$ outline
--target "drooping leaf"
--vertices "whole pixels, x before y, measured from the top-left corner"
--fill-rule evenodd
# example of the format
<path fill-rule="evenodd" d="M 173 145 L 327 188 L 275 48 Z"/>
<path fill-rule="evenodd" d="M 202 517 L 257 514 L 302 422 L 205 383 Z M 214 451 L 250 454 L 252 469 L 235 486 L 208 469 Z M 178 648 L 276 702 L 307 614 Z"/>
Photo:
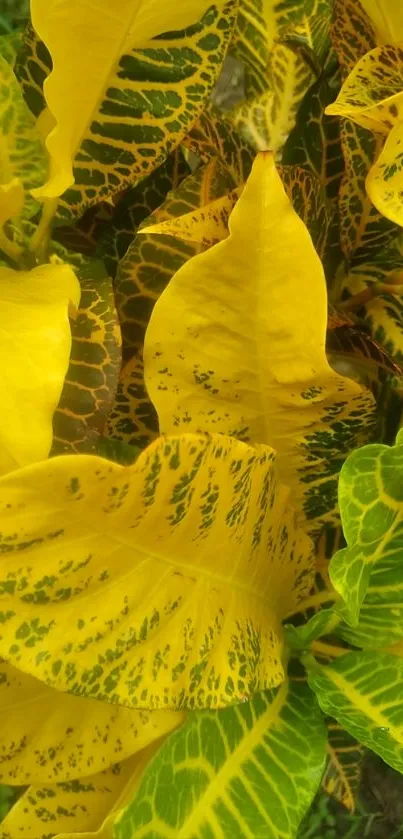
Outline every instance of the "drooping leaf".
<path fill-rule="evenodd" d="M 360 783 L 364 749 L 354 737 L 333 720 L 327 720 L 328 740 L 327 748 L 328 756 L 328 763 L 322 781 L 322 785 L 327 794 L 334 798 L 351 812 L 355 810 L 357 795 Z"/>
<path fill-rule="evenodd" d="M 60 396 L 69 359 L 71 340 L 68 312 L 70 302 L 77 308 L 80 296 L 79 284 L 71 268 L 66 265 L 42 265 L 30 271 L 17 271 L 7 268 L 0 268 L 2 336 L 0 358 L 1 379 L 0 398 L 2 409 L 0 428 L 0 475 L 47 457 L 51 446 L 52 436 L 52 417 Z"/>
<path fill-rule="evenodd" d="M 58 783 L 30 786 L 12 808 L 2 823 L 2 839 L 13 839 L 17 836 L 23 839 L 89 839 L 109 839 L 112 835 L 112 825 L 120 808 L 135 792 L 145 767 L 160 744 L 153 743 L 133 757 L 121 763 L 117 763 L 108 770 L 79 779 Z"/>
<path fill-rule="evenodd" d="M 47 157 L 41 143 L 40 136 L 36 128 L 34 118 L 28 109 L 12 68 L 4 58 L 0 55 L 0 185 L 6 186 L 17 180 L 16 187 L 21 193 L 16 214 L 12 201 L 9 205 L 9 195 L 2 190 L 0 194 L 0 221 L 4 222 L 13 215 L 18 214 L 22 211 L 23 197 L 23 188 L 27 191 L 42 184 L 47 177 Z M 27 218 L 33 215 L 38 208 L 38 204 L 27 195 L 24 212 Z"/>
<path fill-rule="evenodd" d="M 124 760 L 166 734 L 184 721 L 185 714 L 173 711 L 139 711 L 55 691 L 32 677 L 21 672 L 6 662 L 0 662 L 0 709 L 7 724 L 2 727 L 0 738 L 0 782 L 20 786 L 32 784 L 66 782 L 108 769 L 119 760 Z"/>
<path fill-rule="evenodd" d="M 317 789 L 323 771 L 325 755 L 325 729 L 314 698 L 306 685 L 287 681 L 278 691 L 257 694 L 250 702 L 216 712 L 202 712 L 190 714 L 186 725 L 166 742 L 146 770 L 136 796 L 123 812 L 115 827 L 115 839 L 128 839 L 133 836 L 154 837 L 158 839 L 182 839 L 223 836 L 274 839 L 294 839 L 297 828 Z"/>
<path fill-rule="evenodd" d="M 101 262 L 83 261 L 77 272 L 81 289 L 81 299 L 77 314 L 71 326 L 72 342 L 69 366 L 60 399 L 53 420 L 53 440 L 51 454 L 90 452 L 104 429 L 108 415 L 113 403 L 118 382 L 121 358 L 121 339 L 111 279 L 107 275 Z"/>
<path fill-rule="evenodd" d="M 311 589 L 312 542 L 296 524 L 295 514 L 288 505 L 289 490 L 277 483 L 272 448 L 251 446 L 222 435 L 189 435 L 159 439 L 142 453 L 132 466 L 124 467 L 88 455 L 57 457 L 0 479 L 0 520 L 2 537 L 0 655 L 48 685 L 78 695 L 139 708 L 221 707 L 283 681 L 281 620 Z"/>
<path fill-rule="evenodd" d="M 375 27 L 378 43 L 395 43 L 402 40 L 403 34 L 403 11 L 401 5 L 393 0 L 360 0 L 361 4 L 371 19 Z"/>
<path fill-rule="evenodd" d="M 383 760 L 398 771 L 403 772 L 403 706 L 401 701 L 403 681 L 403 660 L 396 656 L 378 651 L 347 653 L 324 667 L 314 663 L 310 664 L 308 681 L 317 698 L 324 713 L 332 716 L 357 740 L 381 756 Z"/>
<path fill-rule="evenodd" d="M 66 216 L 81 214 L 86 207 L 137 182 L 162 162 L 196 120 L 217 78 L 231 32 L 235 11 L 234 0 L 218 0 L 214 6 L 207 0 L 190 0 L 185 8 L 170 0 L 161 7 L 160 0 L 121 0 L 111 16 L 108 0 L 98 0 L 96 10 L 90 0 L 32 0 L 31 11 L 33 25 L 51 53 L 53 69 L 44 86 L 47 104 L 57 125 L 45 139 L 52 163 L 51 176 L 47 184 L 35 194 L 42 199 L 56 198 L 68 190 L 63 202 Z M 85 80 L 84 95 L 77 102 L 77 88 Z M 164 86 L 162 95 L 157 85 Z"/>
<path fill-rule="evenodd" d="M 258 156 L 251 176 L 230 219 L 230 237 L 192 260 L 178 271 L 156 305 L 147 330 L 144 355 L 146 386 L 158 413 L 161 433 L 175 433 L 180 430 L 216 430 L 248 441 L 267 443 L 277 450 L 279 475 L 291 491 L 300 517 L 315 533 L 323 523 L 336 517 L 337 472 L 348 451 L 356 447 L 359 440 L 367 441 L 372 421 L 372 396 L 351 380 L 343 378 L 330 369 L 325 352 L 327 310 L 326 289 L 322 267 L 305 226 L 294 211 L 284 191 L 271 154 Z"/>
<path fill-rule="evenodd" d="M 403 490 L 401 474 L 403 459 L 403 447 L 398 445 L 391 447 L 380 444 L 371 444 L 352 453 L 342 467 L 339 478 L 339 501 L 342 524 L 347 546 L 334 555 L 331 561 L 329 571 L 332 584 L 344 600 L 345 608 L 343 615 L 352 626 L 357 626 L 361 606 L 365 597 L 372 572 L 377 574 L 377 586 L 379 590 L 380 581 L 385 575 L 397 585 L 403 574 Z M 392 611 L 389 620 L 394 621 L 395 617 Z"/>
<path fill-rule="evenodd" d="M 24 30 L 21 47 L 17 56 L 15 71 L 23 91 L 25 101 L 35 117 L 39 117 L 41 113 L 46 107 L 46 103 L 43 91 L 44 82 L 52 68 L 52 61 L 48 50 L 38 36 L 30 21 Z"/>

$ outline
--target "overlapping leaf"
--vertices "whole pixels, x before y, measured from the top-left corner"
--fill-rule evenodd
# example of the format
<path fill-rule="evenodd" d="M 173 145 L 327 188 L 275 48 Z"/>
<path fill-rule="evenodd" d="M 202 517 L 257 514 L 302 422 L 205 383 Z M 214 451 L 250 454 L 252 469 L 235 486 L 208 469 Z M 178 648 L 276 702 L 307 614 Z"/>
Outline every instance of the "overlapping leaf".
<path fill-rule="evenodd" d="M 0 430 L 0 475 L 47 457 L 51 446 L 52 436 L 52 418 L 60 396 L 68 364 L 71 344 L 71 337 L 68 315 L 69 306 L 77 307 L 80 296 L 79 284 L 71 268 L 66 265 L 44 265 L 27 272 L 23 271 L 18 272 L 8 268 L 0 268 L 1 296 L 1 317 L 2 339 L 0 346 L 1 387 L 0 392 L 2 411 Z"/>
<path fill-rule="evenodd" d="M 0 782 L 19 786 L 44 783 L 57 784 L 88 776 L 108 769 L 118 761 L 124 760 L 165 735 L 184 721 L 184 713 L 171 711 L 139 711 L 54 691 L 31 676 L 26 675 L 5 662 L 0 662 L 0 709 L 6 724 L 2 727 L 0 737 Z"/>
<path fill-rule="evenodd" d="M 309 683 L 316 695 L 323 711 L 333 717 L 360 742 L 381 756 L 387 763 L 398 771 L 403 772 L 403 707 L 401 702 L 403 679 L 403 659 L 386 653 L 367 651 L 369 652 L 349 652 L 325 667 L 312 663 L 310 667 Z"/>
<path fill-rule="evenodd" d="M 66 216 L 81 214 L 86 207 L 105 198 L 140 180 L 159 165 L 196 120 L 217 78 L 234 22 L 235 6 L 233 0 L 218 0 L 214 6 L 207 0 L 191 0 L 184 8 L 171 0 L 162 6 L 159 1 L 122 0 L 111 17 L 109 1 L 100 0 L 95 11 L 90 1 L 32 0 L 31 12 L 33 25 L 51 53 L 53 69 L 45 84 L 46 102 L 56 124 L 45 140 L 52 162 L 51 178 L 36 195 L 42 199 L 56 198 L 68 190 L 63 202 Z M 85 94 L 78 103 L 76 92 L 84 77 Z"/>
<path fill-rule="evenodd" d="M 46 47 L 40 39 L 34 29 L 30 21 L 26 27 L 23 34 L 21 47 L 17 56 L 16 66 L 15 70 L 28 106 L 34 115 L 38 117 L 45 108 L 46 103 L 43 91 L 44 82 L 52 68 L 52 60 Z"/>
<path fill-rule="evenodd" d="M 377 39 L 379 43 L 395 43 L 403 39 L 403 13 L 402 6 L 394 0 L 360 0 L 361 4 L 372 21 L 376 31 Z"/>
<path fill-rule="evenodd" d="M 233 179 L 233 185 L 237 186 L 243 184 L 251 171 L 254 155 L 250 146 L 242 136 L 236 130 L 233 124 L 227 115 L 223 115 L 216 107 L 211 106 L 204 110 L 201 116 L 188 135 L 184 139 L 184 145 L 201 159 L 205 164 L 217 157 Z"/>
<path fill-rule="evenodd" d="M 403 445 L 391 447 L 378 444 L 372 444 L 352 453 L 341 469 L 339 481 L 339 501 L 344 534 L 348 545 L 335 555 L 330 564 L 330 578 L 335 588 L 341 595 L 346 605 L 346 616 L 349 623 L 357 627 L 361 607 L 371 578 L 372 596 L 377 590 L 387 600 L 399 592 L 403 575 L 403 495 L 401 473 L 403 462 Z M 390 623 L 396 623 L 395 609 L 390 609 Z M 403 623 L 399 630 L 403 635 Z"/>
<path fill-rule="evenodd" d="M 328 736 L 328 763 L 322 781 L 322 786 L 327 793 L 338 801 L 352 813 L 356 807 L 356 797 L 360 783 L 364 749 L 359 742 L 333 720 L 328 720 L 327 724 Z"/>
<path fill-rule="evenodd" d="M 277 483 L 272 449 L 250 446 L 223 435 L 189 435 L 159 439 L 144 451 L 132 466 L 122 467 L 100 458 L 85 455 L 57 457 L 5 477 L 0 482 L 0 521 L 2 558 L 0 656 L 51 686 L 78 695 L 140 708 L 220 707 L 283 681 L 281 620 L 308 592 L 311 584 L 312 543 L 296 524 L 295 515 L 288 505 L 289 491 Z"/>
<path fill-rule="evenodd" d="M 106 431 L 107 439 L 121 441 L 131 446 L 136 446 L 143 449 L 157 438 L 159 431 L 157 414 L 146 390 L 144 382 L 144 367 L 141 352 L 137 352 L 123 367 L 120 374 L 117 390 L 113 404 L 107 420 Z"/>
<path fill-rule="evenodd" d="M 315 793 L 323 771 L 325 754 L 325 728 L 312 695 L 306 685 L 292 682 L 283 685 L 278 691 L 258 694 L 249 702 L 217 712 L 202 712 L 190 715 L 187 724 L 165 743 L 146 771 L 134 800 L 125 809 L 115 825 L 116 839 L 128 839 L 133 836 L 160 839 L 183 839 L 222 836 L 274 839 L 292 839 L 303 816 Z"/>
<path fill-rule="evenodd" d="M 175 430 L 218 430 L 245 440 L 273 445 L 278 454 L 278 471 L 285 484 L 290 486 L 301 518 L 314 530 L 336 516 L 336 475 L 348 451 L 367 439 L 372 420 L 372 396 L 357 384 L 336 374 L 328 364 L 325 352 L 327 308 L 326 289 L 322 268 L 308 232 L 290 204 L 270 155 L 259 156 L 230 220 L 230 237 L 189 262 L 176 274 L 155 307 L 147 331 L 145 347 L 146 386 L 158 413 L 162 433 L 171 433 Z"/>

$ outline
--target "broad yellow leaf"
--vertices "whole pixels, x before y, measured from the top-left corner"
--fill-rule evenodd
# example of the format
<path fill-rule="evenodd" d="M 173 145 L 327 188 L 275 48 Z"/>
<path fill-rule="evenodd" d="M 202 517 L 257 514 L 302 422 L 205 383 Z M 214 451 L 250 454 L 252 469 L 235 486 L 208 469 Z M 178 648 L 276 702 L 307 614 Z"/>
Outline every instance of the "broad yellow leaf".
<path fill-rule="evenodd" d="M 366 181 L 366 187 L 371 200 L 380 213 L 390 220 L 403 227 L 403 205 L 402 201 L 403 181 L 403 168 L 401 150 L 403 139 L 403 121 L 399 121 L 391 130 L 379 157 L 369 172 Z M 403 103 L 403 82 L 402 84 L 402 105 Z"/>
<path fill-rule="evenodd" d="M 65 782 L 100 772 L 136 753 L 178 726 L 185 718 L 183 713 L 168 710 L 156 711 L 136 710 L 71 695 L 53 690 L 34 678 L 21 672 L 6 662 L 0 662 L 0 713 L 7 724 L 2 727 L 0 735 L 0 783 L 22 786 L 29 784 Z"/>
<path fill-rule="evenodd" d="M 161 433 L 189 430 L 214 430 L 248 441 L 270 444 L 276 451 L 280 479 L 290 487 L 301 521 L 314 520 L 310 525 L 314 530 L 336 515 L 337 473 L 348 451 L 367 439 L 373 416 L 373 397 L 358 384 L 333 372 L 326 359 L 327 295 L 323 269 L 305 225 L 292 208 L 270 154 L 258 156 L 251 175 L 229 220 L 230 237 L 187 262 L 176 274 L 154 307 L 145 340 L 145 374 L 147 388 L 158 412 Z"/>
<path fill-rule="evenodd" d="M 0 368 L 1 372 L 0 393 L 1 410 L 0 431 L 0 475 L 42 459 L 48 456 L 52 440 L 52 418 L 60 397 L 69 361 L 71 337 L 68 313 L 70 302 L 77 307 L 80 295 L 79 284 L 71 268 L 66 265 L 43 265 L 29 272 L 0 268 L 0 280 L 1 296 L 0 309 L 2 336 L 0 347 Z"/>
<path fill-rule="evenodd" d="M 362 6 L 370 18 L 375 28 L 377 37 L 378 43 L 395 43 L 403 39 L 403 7 L 400 0 L 359 0 Z"/>
<path fill-rule="evenodd" d="M 50 52 L 54 68 L 44 83 L 45 100 L 56 124 L 46 141 L 52 164 L 51 176 L 46 185 L 34 194 L 41 199 L 57 198 L 75 183 L 75 190 L 68 200 L 81 208 L 107 196 L 140 179 L 159 164 L 197 118 L 218 74 L 230 34 L 235 12 L 234 0 L 218 0 L 213 6 L 209 0 L 187 0 L 185 5 L 174 0 L 121 0 L 113 6 L 108 0 L 31 0 L 32 24 Z M 166 32 L 162 40 L 152 40 Z M 191 30 L 182 30 L 195 24 Z"/>
<path fill-rule="evenodd" d="M 160 438 L 143 452 L 132 466 L 123 467 L 98 457 L 67 455 L 48 460 L 0 479 L 0 529 L 4 554 L 1 563 L 0 655 L 20 669 L 63 691 L 139 708 L 219 707 L 249 696 L 254 691 L 279 684 L 283 680 L 281 620 L 285 614 L 293 610 L 310 589 L 312 581 L 312 542 L 295 524 L 295 515 L 288 505 L 289 491 L 277 483 L 274 452 L 268 447 L 251 447 L 230 437 L 186 434 L 180 437 Z"/>

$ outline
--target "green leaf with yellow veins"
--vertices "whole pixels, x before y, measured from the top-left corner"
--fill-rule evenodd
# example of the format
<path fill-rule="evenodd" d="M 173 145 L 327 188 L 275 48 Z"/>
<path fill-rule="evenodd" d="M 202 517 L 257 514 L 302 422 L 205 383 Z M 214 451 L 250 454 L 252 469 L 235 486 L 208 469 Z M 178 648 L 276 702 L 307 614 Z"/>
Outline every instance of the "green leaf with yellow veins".
<path fill-rule="evenodd" d="M 51 160 L 50 180 L 34 194 L 41 200 L 62 198 L 65 215 L 78 216 L 88 207 L 139 181 L 157 167 L 180 142 L 199 115 L 217 79 L 233 27 L 237 3 L 233 0 L 217 0 L 214 6 L 208 0 L 189 0 L 185 8 L 170 0 L 162 6 L 159 0 L 121 0 L 112 19 L 108 0 L 98 0 L 96 11 L 89 0 L 32 0 L 31 13 L 33 26 L 49 50 L 54 65 L 45 85 L 46 102 L 55 126 L 47 135 L 46 144 Z M 77 85 L 84 85 L 83 95 L 77 104 Z"/>
<path fill-rule="evenodd" d="M 61 783 L 102 771 L 140 751 L 154 741 L 164 736 L 185 720 L 184 713 L 166 710 L 158 711 L 135 710 L 90 699 L 85 699 L 54 690 L 3 661 L 0 665 L 0 708 L 8 725 L 2 728 L 0 739 L 0 783 L 21 786 L 30 784 Z M 75 624 L 79 624 L 83 619 L 76 617 Z"/>
<path fill-rule="evenodd" d="M 52 61 L 48 50 L 38 36 L 30 22 L 29 21 L 23 33 L 21 47 L 18 53 L 16 63 L 15 72 L 22 89 L 26 103 L 35 117 L 39 117 L 41 113 L 46 107 L 46 103 L 43 91 L 44 82 L 52 68 Z"/>
<path fill-rule="evenodd" d="M 21 211 L 26 218 L 30 218 L 38 209 L 38 203 L 27 194 L 24 208 L 24 189 L 27 193 L 32 189 L 41 185 L 46 178 L 48 165 L 47 156 L 43 148 L 33 115 L 29 111 L 25 102 L 19 85 L 11 67 L 5 58 L 0 55 L 0 185 L 4 188 L 15 182 L 21 193 L 21 199 L 16 208 L 10 201 L 10 196 L 2 189 L 0 193 L 0 225 L 13 215 L 20 215 Z"/>
<path fill-rule="evenodd" d="M 139 231 L 135 240 L 120 263 L 115 285 L 116 304 L 122 331 L 123 343 L 123 356 L 125 363 L 142 351 L 145 332 L 154 304 L 175 272 L 191 257 L 200 252 L 201 244 L 186 242 L 177 237 L 145 233 Z M 147 224 L 156 224 L 174 219 L 189 212 L 193 213 L 218 198 L 228 193 L 234 186 L 233 179 L 225 167 L 216 156 L 207 165 L 199 168 L 181 183 L 177 189 L 169 193 L 164 203 L 147 220 Z"/>
<path fill-rule="evenodd" d="M 295 513 L 289 506 L 289 490 L 277 483 L 274 451 L 266 446 L 252 447 L 224 435 L 186 435 L 160 438 L 143 452 L 132 466 L 123 467 L 95 456 L 65 454 L 0 479 L 1 584 L 0 656 L 54 688 L 76 695 L 139 708 L 221 707 L 280 683 L 284 678 L 281 621 L 309 592 L 312 580 L 313 546 L 306 534 L 297 527 Z"/>
<path fill-rule="evenodd" d="M 158 418 L 154 407 L 146 390 L 144 380 L 144 367 L 141 353 L 136 353 L 123 367 L 120 374 L 116 395 L 110 412 L 107 419 L 105 434 L 111 442 L 118 441 L 130 446 L 136 446 L 143 449 L 157 438 L 159 433 L 158 424 Z"/>
<path fill-rule="evenodd" d="M 22 34 L 20 31 L 16 30 L 0 36 L 0 54 L 8 63 L 15 70 L 15 66 L 17 55 L 21 46 Z"/>
<path fill-rule="evenodd" d="M 234 186 L 243 185 L 251 170 L 254 157 L 253 149 L 239 133 L 228 115 L 224 115 L 218 108 L 211 106 L 204 110 L 200 117 L 183 141 L 184 146 L 199 157 L 207 165 L 212 158 L 218 158 L 232 179 Z"/>
<path fill-rule="evenodd" d="M 1 824 L 2 839 L 13 839 L 17 836 L 23 839 L 93 839 L 108 839 L 112 836 L 113 824 L 120 810 L 135 794 L 145 768 L 158 749 L 159 743 L 153 743 L 138 754 L 120 763 L 116 763 L 108 770 L 69 781 L 58 783 L 35 784 L 30 786 L 17 801 Z"/>
<path fill-rule="evenodd" d="M 358 626 L 360 610 L 371 579 L 371 587 L 375 586 L 379 589 L 381 579 L 389 574 L 391 584 L 398 585 L 403 572 L 398 565 L 403 551 L 403 491 L 401 478 L 403 462 L 403 447 L 399 445 L 390 447 L 379 444 L 371 444 L 352 453 L 342 467 L 339 479 L 339 503 L 343 529 L 347 547 L 335 554 L 330 563 L 329 573 L 333 585 L 343 599 L 345 604 L 342 614 L 353 627 Z M 391 612 L 390 621 L 395 620 Z M 378 577 L 376 584 L 374 574 Z"/>
<path fill-rule="evenodd" d="M 364 652 L 350 652 L 326 666 L 321 666 L 313 661 L 308 665 L 309 676 L 308 680 L 324 713 L 333 716 L 353 737 L 379 755 L 388 764 L 399 772 L 403 772 L 403 706 L 401 701 L 403 682 L 403 660 L 396 656 L 376 650 Z"/>
<path fill-rule="evenodd" d="M 349 812 L 354 813 L 361 779 L 364 750 L 363 746 L 334 720 L 327 719 L 328 741 L 327 747 L 328 757 L 328 763 L 322 781 L 322 787 L 328 795 L 335 799 L 345 807 Z"/>
<path fill-rule="evenodd" d="M 120 371 L 121 359 L 121 339 L 111 278 L 107 276 L 103 263 L 82 258 L 80 267 L 76 272 L 80 283 L 81 299 L 76 315 L 71 324 L 71 346 L 70 361 L 59 402 L 53 418 L 53 439 L 51 455 L 79 452 L 92 452 L 97 441 L 104 430 L 109 412 L 113 404 Z"/>
<path fill-rule="evenodd" d="M 326 359 L 327 296 L 323 270 L 306 227 L 293 209 L 269 153 L 257 157 L 251 175 L 230 218 L 230 237 L 189 261 L 176 273 L 155 307 L 148 326 L 144 352 L 146 386 L 158 414 L 162 434 L 188 430 L 219 431 L 250 442 L 270 444 L 277 450 L 279 477 L 290 489 L 300 519 L 315 533 L 326 523 L 337 519 L 337 473 L 348 452 L 369 439 L 374 417 L 373 395 L 354 382 L 333 372 Z M 175 331 L 170 326 L 175 318 Z"/>
<path fill-rule="evenodd" d="M 324 767 L 325 757 L 326 731 L 316 702 L 307 685 L 291 681 L 285 683 L 276 691 L 256 694 L 251 701 L 220 711 L 191 713 L 185 726 L 166 741 L 145 772 L 133 801 L 125 808 L 115 824 L 115 839 L 155 839 L 200 839 L 213 836 L 276 839 L 294 839 L 300 822 L 316 793 Z"/>
<path fill-rule="evenodd" d="M 31 271 L 15 271 L 9 268 L 0 268 L 1 298 L 1 320 L 2 336 L 0 358 L 0 367 L 2 371 L 0 399 L 3 408 L 0 426 L 0 475 L 48 457 L 52 439 L 52 418 L 61 393 L 68 364 L 71 345 L 71 335 L 68 317 L 69 307 L 77 308 L 80 297 L 80 288 L 75 275 L 69 265 L 49 265 L 38 266 Z"/>

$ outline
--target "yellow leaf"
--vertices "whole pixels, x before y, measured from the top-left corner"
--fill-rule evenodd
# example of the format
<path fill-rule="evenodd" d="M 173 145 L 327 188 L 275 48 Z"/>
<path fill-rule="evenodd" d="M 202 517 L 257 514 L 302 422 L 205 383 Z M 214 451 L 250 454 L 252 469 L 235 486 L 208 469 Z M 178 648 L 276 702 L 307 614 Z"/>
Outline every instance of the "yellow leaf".
<path fill-rule="evenodd" d="M 66 265 L 43 265 L 29 272 L 0 268 L 1 301 L 0 305 L 2 336 L 0 348 L 0 367 L 1 371 L 0 398 L 2 409 L 0 425 L 0 475 L 47 457 L 52 441 L 52 418 L 60 397 L 69 360 L 71 340 L 68 312 L 70 301 L 77 307 L 80 293 L 78 282 L 71 268 Z"/>
<path fill-rule="evenodd" d="M 133 465 L 124 467 L 98 457 L 70 455 L 56 457 L 0 479 L 1 574 L 0 657 L 53 687 L 77 695 L 140 708 L 221 707 L 283 681 L 281 620 L 310 590 L 312 579 L 312 543 L 303 531 L 296 528 L 294 513 L 288 505 L 289 490 L 277 484 L 273 451 L 267 447 L 252 448 L 225 435 L 189 435 L 159 439 L 144 450 Z"/>
<path fill-rule="evenodd" d="M 105 770 L 114 764 L 131 756 L 172 730 L 184 720 L 185 714 L 173 711 L 140 711 L 74 696 L 53 690 L 34 678 L 21 672 L 6 662 L 1 662 L 0 667 L 0 712 L 8 723 L 0 730 L 0 783 L 21 786 L 31 784 L 64 782 Z"/>
<path fill-rule="evenodd" d="M 391 130 L 379 157 L 368 173 L 366 180 L 366 189 L 371 200 L 380 213 L 390 220 L 403 227 L 403 205 L 402 201 L 403 179 L 403 166 L 401 152 L 403 137 L 403 120 Z"/>
<path fill-rule="evenodd" d="M 47 105 L 56 122 L 46 141 L 52 164 L 51 177 L 44 187 L 35 191 L 35 196 L 42 199 L 59 197 L 74 183 L 73 164 L 78 151 L 77 170 L 86 174 L 79 187 L 88 187 L 87 203 L 91 196 L 91 188 L 105 186 L 104 193 L 116 191 L 127 183 L 143 176 L 161 162 L 165 149 L 180 141 L 194 112 L 194 121 L 200 112 L 203 99 L 199 91 L 204 88 L 206 96 L 214 83 L 231 26 L 228 0 L 220 0 L 212 7 L 210 0 L 186 0 L 186 4 L 171 0 L 120 0 L 112 6 L 108 0 L 31 0 L 32 25 L 52 55 L 53 69 L 43 85 Z M 189 72 L 176 74 L 169 48 L 181 49 L 183 37 L 175 40 L 175 32 L 200 21 L 209 8 L 214 16 L 228 6 L 228 32 L 224 35 L 224 27 L 214 23 L 213 61 L 208 60 L 210 45 L 204 42 L 190 43 L 188 32 L 187 45 L 193 56 L 193 64 Z M 155 67 L 161 65 L 168 88 L 158 92 L 158 103 L 155 98 Z M 172 33 L 172 39 L 165 39 L 165 61 L 156 55 L 157 43 L 151 39 L 166 32 Z M 144 51 L 145 68 L 139 68 L 139 57 L 133 52 L 136 48 Z M 191 78 L 194 88 L 200 85 L 197 96 L 185 85 Z M 140 154 L 135 158 L 131 152 L 137 148 Z M 106 180 L 105 167 L 111 178 Z"/>
<path fill-rule="evenodd" d="M 0 229 L 8 219 L 16 217 L 21 213 L 24 203 L 24 196 L 25 198 L 24 188 L 19 178 L 18 177 L 12 179 L 8 184 L 0 184 Z"/>
<path fill-rule="evenodd" d="M 387 134 L 392 127 L 403 118 L 403 82 L 402 78 L 403 58 L 403 46 L 386 45 L 378 47 L 365 54 L 356 64 L 343 84 L 335 102 L 327 106 L 325 113 L 329 115 L 337 115 L 348 117 L 363 127 L 379 133 Z"/>
<path fill-rule="evenodd" d="M 360 0 L 362 6 L 373 22 L 376 32 L 378 43 L 395 43 L 403 39 L 403 7 L 400 0 Z"/>
<path fill-rule="evenodd" d="M 228 236 L 228 219 L 242 191 L 241 187 L 231 191 L 226 195 L 211 202 L 205 206 L 175 218 L 169 219 L 154 225 L 148 225 L 140 228 L 140 233 L 172 235 L 186 241 L 202 243 L 205 248 L 215 244 Z"/>
<path fill-rule="evenodd" d="M 314 528 L 335 516 L 338 462 L 340 466 L 350 449 L 366 441 L 373 418 L 373 397 L 358 384 L 333 372 L 326 359 L 327 295 L 323 270 L 308 231 L 288 200 L 271 154 L 262 154 L 256 158 L 253 171 L 229 220 L 230 236 L 203 254 L 196 256 L 180 268 L 155 305 L 145 338 L 145 383 L 159 415 L 161 433 L 175 433 L 186 430 L 218 431 L 253 443 L 262 442 L 275 448 L 280 478 L 293 491 L 293 501 L 302 520 L 315 519 Z"/>

